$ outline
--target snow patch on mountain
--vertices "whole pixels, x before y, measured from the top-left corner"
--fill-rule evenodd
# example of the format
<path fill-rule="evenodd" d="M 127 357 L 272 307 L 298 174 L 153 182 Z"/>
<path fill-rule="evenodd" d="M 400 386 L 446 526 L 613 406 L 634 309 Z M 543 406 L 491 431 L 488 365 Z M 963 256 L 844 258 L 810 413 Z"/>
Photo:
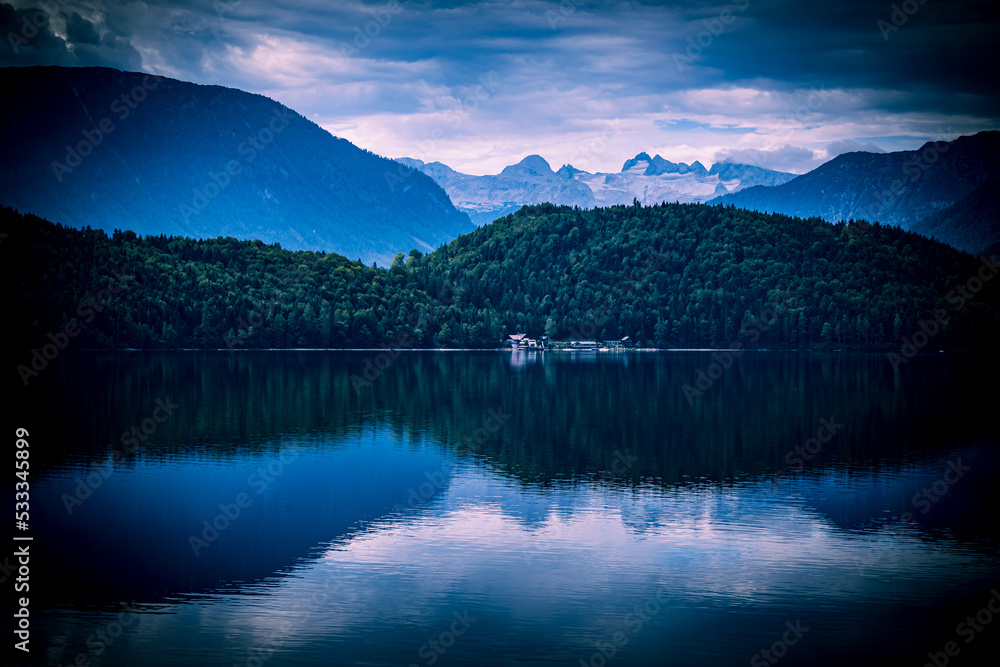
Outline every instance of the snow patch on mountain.
<path fill-rule="evenodd" d="M 476 225 L 486 224 L 527 204 L 549 203 L 587 208 L 632 203 L 635 199 L 644 204 L 679 201 L 683 203 L 704 202 L 714 197 L 755 185 L 777 185 L 791 180 L 795 175 L 743 164 L 717 163 L 707 170 L 698 160 L 690 164 L 672 162 L 660 156 L 643 152 L 625 162 L 620 173 L 589 173 L 564 164 L 557 172 L 540 155 L 529 155 L 516 164 L 506 167 L 497 175 L 478 176 L 463 174 L 437 162 L 427 164 L 411 158 L 399 158 L 398 161 L 431 177 L 443 187 L 457 208 L 467 213 Z"/>

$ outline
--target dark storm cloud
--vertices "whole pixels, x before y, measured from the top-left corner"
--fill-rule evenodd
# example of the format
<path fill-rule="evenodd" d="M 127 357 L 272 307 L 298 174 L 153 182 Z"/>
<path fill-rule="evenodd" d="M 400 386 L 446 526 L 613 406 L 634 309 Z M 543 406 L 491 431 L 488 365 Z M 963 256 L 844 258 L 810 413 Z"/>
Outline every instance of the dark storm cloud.
<path fill-rule="evenodd" d="M 896 0 L 892 3 L 855 0 L 810 4 L 785 0 L 736 0 L 732 3 L 562 0 L 483 0 L 474 2 L 415 0 L 145 0 L 52 0 L 52 4 L 0 5 L 3 34 L 19 34 L 23 21 L 44 5 L 45 23 L 26 44 L 0 43 L 0 64 L 106 65 L 261 92 L 284 102 L 333 131 L 386 155 L 414 154 L 418 146 L 428 147 L 417 157 L 479 165 L 482 174 L 536 151 L 555 163 L 577 161 L 605 169 L 643 150 L 685 161 L 742 155 L 759 159 L 765 166 L 792 165 L 805 170 L 845 147 L 883 137 L 876 145 L 890 151 L 913 147 L 919 141 L 1000 127 L 1000 86 L 993 42 L 1000 31 L 1000 4 L 993 0 Z M 483 80 L 500 82 L 483 97 Z"/>
<path fill-rule="evenodd" d="M 779 0 L 752 0 L 746 11 L 748 23 L 716 40 L 705 52 L 699 65 L 718 70 L 721 81 L 765 79 L 789 86 L 824 85 L 828 87 L 866 88 L 909 91 L 909 95 L 878 105 L 888 111 L 923 110 L 996 116 L 1000 107 L 1000 76 L 992 44 L 1000 30 L 1000 3 L 990 0 L 872 2 L 868 0 L 846 0 L 808 4 Z"/>
<path fill-rule="evenodd" d="M 75 11 L 64 12 L 64 3 L 53 1 L 17 7 L 0 2 L 0 66 L 51 65 L 78 66 L 92 66 L 99 65 L 136 70 L 142 68 L 142 58 L 128 40 L 110 32 L 100 35 L 92 22 Z"/>
<path fill-rule="evenodd" d="M 72 12 L 67 18 L 66 23 L 67 41 L 73 43 L 96 45 L 100 43 L 100 36 L 94 27 L 93 23 L 83 18 L 77 12 Z"/>

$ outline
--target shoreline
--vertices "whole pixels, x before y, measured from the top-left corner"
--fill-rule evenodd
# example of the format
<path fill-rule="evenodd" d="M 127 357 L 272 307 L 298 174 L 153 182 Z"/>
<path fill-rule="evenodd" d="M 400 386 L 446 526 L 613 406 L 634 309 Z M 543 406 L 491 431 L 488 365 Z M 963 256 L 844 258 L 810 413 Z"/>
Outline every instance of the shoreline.
<path fill-rule="evenodd" d="M 622 354 L 645 353 L 711 353 L 730 352 L 753 353 L 831 353 L 854 354 L 888 354 L 899 351 L 892 349 L 847 349 L 799 348 L 793 349 L 771 348 L 756 349 L 740 348 L 642 348 L 620 349 L 545 349 L 475 348 L 402 348 L 384 347 L 362 348 L 251 348 L 231 349 L 224 347 L 217 348 L 79 348 L 65 352 L 107 353 L 111 352 L 134 353 L 157 352 L 207 352 L 242 353 L 265 352 L 360 352 L 425 353 L 452 352 L 491 352 L 512 354 L 518 352 L 537 354 L 547 353 L 562 354 Z M 998 350 L 982 350 L 957 349 L 953 350 L 919 351 L 919 355 L 924 356 L 938 354 L 1000 354 Z M 22 351 L 30 353 L 32 349 Z"/>

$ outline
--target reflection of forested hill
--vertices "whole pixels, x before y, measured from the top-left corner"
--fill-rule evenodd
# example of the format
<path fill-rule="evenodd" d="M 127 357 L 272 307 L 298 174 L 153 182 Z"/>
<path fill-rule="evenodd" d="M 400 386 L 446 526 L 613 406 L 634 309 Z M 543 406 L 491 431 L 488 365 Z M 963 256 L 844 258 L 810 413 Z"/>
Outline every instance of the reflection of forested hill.
<path fill-rule="evenodd" d="M 139 596 L 147 599 L 224 587 L 227 581 L 252 581 L 289 568 L 320 545 L 347 535 L 360 524 L 386 517 L 431 475 L 441 481 L 432 498 L 451 481 L 451 475 L 435 476 L 446 459 L 481 461 L 520 488 L 551 489 L 583 482 L 610 485 L 625 490 L 637 483 L 668 490 L 691 485 L 757 484 L 788 467 L 787 454 L 814 436 L 824 419 L 843 426 L 805 468 L 845 475 L 855 468 L 884 471 L 865 493 L 847 499 L 816 493 L 800 499 L 845 529 L 865 528 L 855 518 L 878 516 L 882 509 L 901 511 L 922 482 L 907 471 L 915 457 L 937 460 L 962 443 L 995 439 L 991 395 L 980 390 L 979 378 L 995 375 L 995 362 L 949 355 L 915 360 L 898 375 L 881 355 L 747 354 L 692 406 L 681 389 L 712 357 L 705 352 L 598 356 L 583 364 L 570 355 L 540 355 L 531 363 L 513 365 L 509 353 L 410 352 L 399 355 L 366 387 L 350 382 L 379 353 L 369 352 L 246 352 L 68 353 L 27 392 L 31 404 L 12 406 L 23 424 L 32 424 L 33 509 L 54 553 L 72 549 L 88 582 L 115 581 L 98 597 Z M 244 491 L 254 500 L 221 536 L 194 556 L 190 539 Z M 153 413 L 158 399 L 176 406 L 169 418 L 156 426 L 139 453 L 121 446 L 121 436 Z M 63 494 L 76 494 L 78 481 L 99 468 L 112 473 L 69 515 Z M 281 459 L 293 460 L 260 495 L 251 475 Z M 811 490 L 793 474 L 778 481 L 778 492 Z M 942 510 L 926 525 L 961 529 L 962 523 Z M 519 514 L 544 518 L 544 502 L 533 509 L 519 504 Z M 74 580 L 59 583 L 83 591 L 93 584 Z M 137 554 L 155 543 L 154 562 Z M 491 416 L 503 422 L 485 434 Z M 55 581 L 63 570 L 48 562 Z M 981 485 L 955 491 L 980 493 Z"/>
<path fill-rule="evenodd" d="M 678 353 L 598 356 L 592 363 L 576 363 L 569 355 L 547 354 L 537 363 L 514 369 L 509 354 L 496 352 L 458 353 L 403 352 L 366 387 L 352 386 L 351 377 L 363 373 L 378 352 L 102 353 L 69 355 L 46 379 L 23 412 L 43 425 L 47 449 L 37 452 L 38 466 L 50 465 L 71 452 L 105 453 L 120 446 L 120 435 L 149 415 L 158 397 L 170 397 L 182 406 L 151 435 L 144 458 L 194 447 L 203 457 L 225 463 L 235 443 L 267 455 L 282 438 L 335 437 L 358 430 L 383 429 L 433 441 L 462 455 L 477 453 L 469 442 L 493 410 L 510 416 L 477 450 L 495 465 L 526 482 L 548 482 L 577 477 L 681 483 L 703 479 L 719 481 L 785 469 L 787 452 L 814 436 L 825 418 L 845 425 L 809 465 L 859 464 L 874 460 L 895 460 L 905 453 L 969 439 L 992 437 L 990 394 L 979 389 L 993 363 L 980 357 L 947 356 L 914 360 L 897 375 L 884 357 L 873 355 L 748 353 L 692 405 L 681 388 L 712 360 L 710 353 Z M 623 475 L 614 472 L 617 449 L 638 457 Z"/>

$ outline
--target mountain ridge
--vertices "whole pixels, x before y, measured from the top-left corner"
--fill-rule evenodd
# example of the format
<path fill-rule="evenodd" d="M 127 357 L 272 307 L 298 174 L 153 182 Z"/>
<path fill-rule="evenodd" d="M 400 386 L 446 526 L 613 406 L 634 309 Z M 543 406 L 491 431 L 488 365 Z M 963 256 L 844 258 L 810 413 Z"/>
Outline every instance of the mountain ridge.
<path fill-rule="evenodd" d="M 840 220 L 862 219 L 897 225 L 908 229 L 921 220 L 961 200 L 986 181 L 1000 177 L 1000 131 L 987 131 L 957 138 L 950 142 L 928 142 L 916 150 L 887 153 L 849 152 L 838 156 L 809 172 L 782 184 L 757 186 L 721 196 L 709 201 L 754 210 L 806 217 L 816 216 L 832 222 Z"/>
<path fill-rule="evenodd" d="M 14 67 L 0 69 L 0 84 L 18 104 L 9 106 L 0 122 L 0 138 L 8 149 L 0 159 L 0 203 L 74 226 L 110 231 L 128 226 L 143 234 L 171 234 L 202 238 L 225 236 L 281 243 L 286 248 L 331 251 L 387 265 L 395 254 L 416 247 L 427 252 L 474 227 L 466 215 L 455 209 L 444 190 L 431 178 L 413 173 L 402 185 L 389 183 L 385 175 L 398 169 L 395 163 L 334 136 L 303 116 L 264 96 L 215 85 L 204 85 L 110 68 Z"/>
<path fill-rule="evenodd" d="M 465 211 L 476 224 L 481 225 L 518 210 L 521 206 L 543 203 L 576 206 L 586 209 L 602 206 L 629 204 L 636 200 L 645 205 L 677 200 L 682 203 L 703 202 L 723 192 L 737 191 L 759 183 L 770 184 L 787 182 L 796 175 L 735 163 L 716 163 L 708 170 L 697 160 L 691 164 L 671 162 L 658 154 L 651 158 L 645 151 L 624 162 L 621 172 L 586 172 L 566 163 L 555 172 L 546 160 L 537 154 L 530 154 L 515 164 L 507 166 L 497 174 L 480 176 L 465 174 L 439 162 L 426 163 L 412 158 L 396 158 L 400 163 L 434 178 L 446 191 L 459 210 Z"/>
<path fill-rule="evenodd" d="M 963 199 L 921 220 L 912 226 L 913 231 L 948 244 L 960 250 L 975 254 L 991 254 L 996 244 L 1000 243 L 1000 179 L 993 179 L 981 185 Z"/>

